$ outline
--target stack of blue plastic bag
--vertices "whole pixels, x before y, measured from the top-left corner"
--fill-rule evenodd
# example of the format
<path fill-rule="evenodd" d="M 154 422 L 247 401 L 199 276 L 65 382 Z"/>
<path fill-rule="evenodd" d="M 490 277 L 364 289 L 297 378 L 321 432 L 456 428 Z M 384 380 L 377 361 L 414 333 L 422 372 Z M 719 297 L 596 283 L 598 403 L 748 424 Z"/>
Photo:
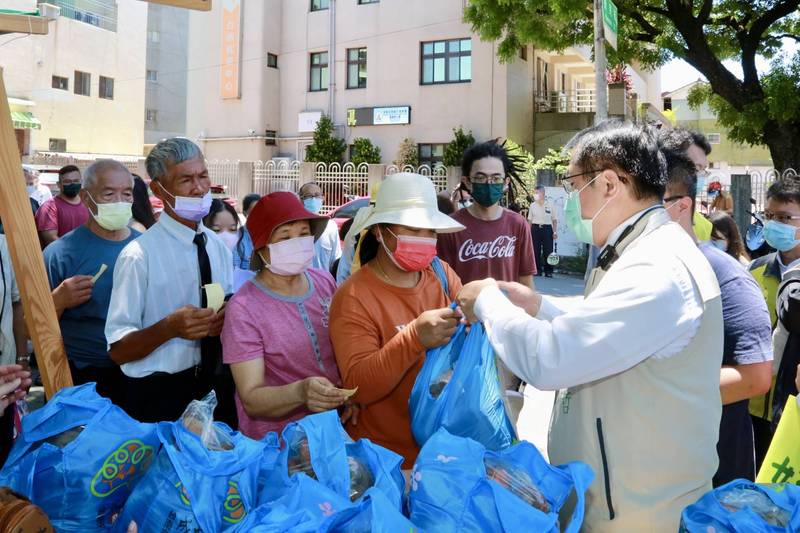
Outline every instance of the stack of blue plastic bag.
<path fill-rule="evenodd" d="M 419 445 L 424 446 L 428 439 L 442 427 L 454 435 L 471 438 L 492 450 L 500 450 L 513 444 L 517 440 L 514 427 L 506 412 L 503 389 L 499 380 L 494 353 L 483 324 L 474 324 L 468 329 L 461 323 L 448 344 L 429 351 L 413 388 L 409 402 L 413 435 Z"/>
<path fill-rule="evenodd" d="M 44 510 L 56 530 L 60 532 L 87 532 L 108 530 L 134 488 L 151 465 L 158 449 L 155 425 L 140 423 L 129 417 L 124 411 L 96 393 L 94 383 L 60 390 L 44 407 L 22 418 L 22 430 L 0 475 L 0 485 L 7 486 L 27 497 Z"/>
<path fill-rule="evenodd" d="M 423 447 L 411 475 L 411 488 L 409 496 L 410 519 L 421 531 L 452 532 L 504 532 L 535 531 L 539 533 L 559 532 L 559 512 L 574 491 L 578 500 L 565 532 L 579 532 L 583 520 L 585 492 L 595 476 L 588 465 L 578 462 L 556 467 L 549 465 L 533 445 L 523 442 L 499 452 L 492 451 L 474 440 L 455 436 L 441 428 Z"/>
<path fill-rule="evenodd" d="M 680 531 L 691 533 L 784 533 L 800 531 L 800 487 L 788 483 L 765 485 L 741 479 L 733 481 L 706 494 L 694 504 L 686 508 L 682 514 Z"/>
<path fill-rule="evenodd" d="M 131 521 L 135 521 L 142 532 L 178 533 L 200 531 L 212 533 L 236 528 L 257 505 L 258 495 L 278 455 L 277 439 L 270 436 L 263 441 L 256 441 L 232 430 L 224 424 L 213 421 L 212 415 L 217 403 L 213 390 L 205 399 L 191 402 L 180 421 L 158 423 L 157 432 L 161 447 L 155 462 L 131 495 L 117 523 L 117 530 L 124 532 Z"/>

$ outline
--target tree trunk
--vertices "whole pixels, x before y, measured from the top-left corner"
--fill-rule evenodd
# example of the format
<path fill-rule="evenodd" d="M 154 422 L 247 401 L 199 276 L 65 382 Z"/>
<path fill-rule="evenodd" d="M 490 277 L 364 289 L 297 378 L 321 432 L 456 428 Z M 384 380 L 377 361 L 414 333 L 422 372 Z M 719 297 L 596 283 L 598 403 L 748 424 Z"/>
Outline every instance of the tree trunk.
<path fill-rule="evenodd" d="M 780 124 L 771 120 L 765 126 L 764 137 L 765 143 L 769 149 L 773 161 L 773 165 L 778 171 L 783 172 L 789 169 L 793 169 L 800 175 L 800 122 L 796 121 L 787 123 Z"/>

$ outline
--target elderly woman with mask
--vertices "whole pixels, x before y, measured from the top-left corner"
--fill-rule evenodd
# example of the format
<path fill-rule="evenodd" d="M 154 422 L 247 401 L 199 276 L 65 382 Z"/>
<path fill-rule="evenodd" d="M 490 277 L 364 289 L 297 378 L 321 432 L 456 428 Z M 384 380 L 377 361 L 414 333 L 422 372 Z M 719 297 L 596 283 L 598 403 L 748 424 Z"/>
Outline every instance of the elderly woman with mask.
<path fill-rule="evenodd" d="M 328 272 L 310 268 L 314 255 L 314 242 L 325 230 L 328 218 L 307 211 L 295 194 L 287 192 L 275 192 L 258 201 L 247 221 L 247 228 L 252 238 L 254 251 L 250 267 L 258 273 L 240 289 L 228 304 L 222 336 L 224 359 L 230 365 L 236 385 L 236 400 L 241 432 L 258 440 L 271 431 L 280 432 L 286 424 L 310 414 L 343 407 L 345 421 L 353 414 L 344 391 L 337 388 L 340 378 L 328 331 L 330 303 L 336 288 L 335 282 Z"/>

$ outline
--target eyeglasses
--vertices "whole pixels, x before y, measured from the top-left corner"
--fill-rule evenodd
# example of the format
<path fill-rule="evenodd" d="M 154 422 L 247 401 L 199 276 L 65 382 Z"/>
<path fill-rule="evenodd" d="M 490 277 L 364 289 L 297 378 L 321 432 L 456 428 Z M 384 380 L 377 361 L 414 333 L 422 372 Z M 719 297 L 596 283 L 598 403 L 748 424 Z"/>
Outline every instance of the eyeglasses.
<path fill-rule="evenodd" d="M 500 174 L 495 174 L 491 176 L 488 176 L 482 173 L 478 173 L 475 175 L 470 177 L 470 182 L 477 184 L 484 184 L 488 183 L 493 184 L 502 184 L 505 180 L 505 176 Z"/>
<path fill-rule="evenodd" d="M 782 223 L 789 223 L 794 220 L 800 220 L 800 215 L 791 215 L 779 213 L 765 212 L 763 217 L 768 221 L 776 221 Z"/>
<path fill-rule="evenodd" d="M 676 196 L 665 197 L 662 202 L 665 206 L 668 203 L 677 201 L 685 197 L 688 197 L 688 195 L 674 195 Z"/>
<path fill-rule="evenodd" d="M 575 191 L 576 187 L 571 183 L 571 180 L 576 177 L 583 176 L 589 174 L 602 172 L 605 169 L 597 169 L 564 176 L 558 179 L 561 181 L 562 185 L 567 193 L 571 193 Z"/>
<path fill-rule="evenodd" d="M 325 196 L 321 193 L 317 194 L 309 195 L 304 195 L 300 196 L 301 201 L 302 200 L 311 199 L 320 199 L 324 197 Z"/>

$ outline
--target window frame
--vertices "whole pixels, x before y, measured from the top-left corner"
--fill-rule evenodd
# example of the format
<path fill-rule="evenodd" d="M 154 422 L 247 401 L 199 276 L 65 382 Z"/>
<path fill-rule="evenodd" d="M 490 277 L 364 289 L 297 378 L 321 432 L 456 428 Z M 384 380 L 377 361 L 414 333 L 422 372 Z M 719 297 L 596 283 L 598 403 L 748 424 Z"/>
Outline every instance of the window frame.
<path fill-rule="evenodd" d="M 57 138 L 49 138 L 48 143 L 48 151 L 55 152 L 66 152 L 67 143 L 67 139 Z M 61 149 L 59 145 L 53 150 L 53 141 L 64 147 Z"/>
<path fill-rule="evenodd" d="M 721 144 L 722 136 L 721 138 L 721 133 L 708 133 L 706 134 L 705 135 L 707 140 L 710 145 L 717 145 Z"/>
<path fill-rule="evenodd" d="M 74 71 L 73 92 L 74 94 L 84 96 L 91 97 L 91 73 L 76 70 Z M 86 92 L 79 92 L 79 88 L 82 91 L 84 87 L 84 83 L 78 83 L 78 77 L 80 74 L 82 80 L 84 76 L 86 80 L 85 84 Z"/>
<path fill-rule="evenodd" d="M 148 42 L 156 44 L 161 42 L 160 39 L 160 31 L 156 30 L 149 30 L 148 33 Z"/>
<path fill-rule="evenodd" d="M 51 88 L 59 90 L 69 91 L 69 78 L 64 76 L 52 75 L 51 78 Z M 63 87 L 55 85 L 56 80 L 63 81 L 65 82 Z"/>
<path fill-rule="evenodd" d="M 444 153 L 446 149 L 447 143 L 419 143 L 417 144 L 419 166 L 428 165 L 432 170 L 438 166 L 444 166 Z M 441 146 L 442 150 L 442 156 L 433 156 L 434 147 L 438 147 Z M 423 147 L 430 147 L 431 157 L 423 157 Z"/>
<path fill-rule="evenodd" d="M 468 83 L 472 83 L 472 54 L 473 50 L 471 37 L 420 42 L 420 85 L 438 85 Z M 438 59 L 444 59 L 444 81 L 435 81 L 435 63 L 432 81 L 426 82 L 424 78 L 426 59 L 434 62 Z M 459 58 L 459 80 L 449 81 L 450 67 L 450 59 Z M 470 79 L 461 79 L 461 59 L 465 57 L 469 57 L 470 63 Z M 459 42 L 459 52 L 454 52 L 450 51 L 450 44 L 454 42 Z M 470 42 L 470 49 L 466 52 L 461 50 L 461 45 L 465 40 Z M 444 52 L 436 52 L 435 49 L 438 43 L 444 43 Z M 432 45 L 434 50 L 431 54 L 425 54 L 425 45 Z"/>
<path fill-rule="evenodd" d="M 348 48 L 346 51 L 346 89 L 363 89 L 367 87 L 367 66 L 368 58 L 367 47 Z M 357 83 L 354 87 L 350 82 L 350 73 L 351 67 L 355 67 L 357 70 Z M 363 64 L 364 72 L 363 84 L 362 86 L 360 74 L 361 72 L 360 68 Z M 355 60 L 351 60 L 350 55 L 351 51 L 357 52 L 357 56 Z M 362 49 L 364 53 L 363 61 L 360 55 Z"/>
<path fill-rule="evenodd" d="M 327 71 L 328 75 L 328 82 L 330 82 L 329 61 L 329 52 L 327 51 L 313 52 L 309 53 L 309 92 L 323 92 L 328 90 L 328 83 L 324 84 L 324 88 L 322 83 L 323 79 L 323 71 Z M 318 69 L 320 72 L 319 76 L 320 86 L 319 88 L 315 89 L 313 85 L 314 77 L 314 69 Z M 325 62 L 314 65 L 314 57 L 324 55 L 325 55 Z"/>
<path fill-rule="evenodd" d="M 310 0 L 310 6 L 309 8 L 310 12 L 315 12 L 329 10 L 330 6 L 330 0 Z M 326 7 L 316 7 L 315 9 L 315 3 L 319 3 L 320 5 L 324 2 L 328 2 L 327 3 Z"/>
<path fill-rule="evenodd" d="M 380 0 L 357 0 L 357 5 L 367 5 L 380 3 Z"/>
<path fill-rule="evenodd" d="M 158 83 L 159 79 L 158 70 L 150 69 L 146 69 L 146 81 L 150 83 Z M 154 75 L 152 78 L 150 75 L 152 72 Z"/>
<path fill-rule="evenodd" d="M 528 60 L 528 45 L 526 44 L 521 46 L 520 47 L 518 55 L 521 60 L 527 62 Z"/>
<path fill-rule="evenodd" d="M 157 116 L 158 110 L 156 109 L 150 108 L 146 108 L 145 113 L 145 121 L 155 123 L 158 119 L 158 114 Z"/>
<path fill-rule="evenodd" d="M 102 99 L 110 100 L 114 100 L 114 78 L 107 77 L 100 75 L 99 78 L 99 86 L 98 97 Z M 109 97 L 108 93 L 109 81 L 111 90 Z"/>
<path fill-rule="evenodd" d="M 270 68 L 278 69 L 278 55 L 273 53 L 268 52 L 267 57 L 267 67 Z"/>

